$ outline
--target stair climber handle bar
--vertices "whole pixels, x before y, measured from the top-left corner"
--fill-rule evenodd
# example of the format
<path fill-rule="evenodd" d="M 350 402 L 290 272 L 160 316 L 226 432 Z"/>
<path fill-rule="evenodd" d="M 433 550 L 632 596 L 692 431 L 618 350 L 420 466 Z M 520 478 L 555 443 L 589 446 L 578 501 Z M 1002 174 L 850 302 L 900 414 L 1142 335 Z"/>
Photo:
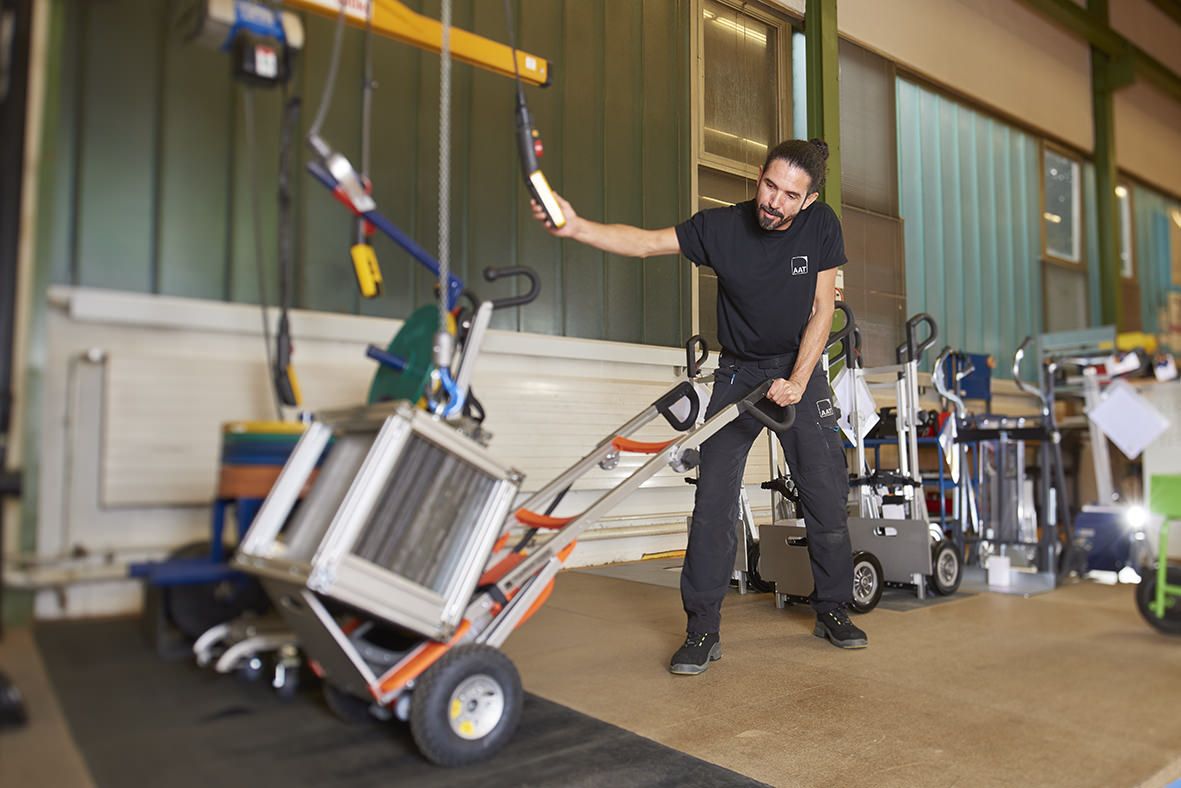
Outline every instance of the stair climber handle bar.
<path fill-rule="evenodd" d="M 859 327 L 854 325 L 850 338 L 845 340 L 844 346 L 846 367 L 848 369 L 853 369 L 855 365 L 859 363 L 861 352 L 862 337 Z"/>
<path fill-rule="evenodd" d="M 826 350 L 851 335 L 856 327 L 856 321 L 854 313 L 848 305 L 842 301 L 836 301 L 834 305 L 837 311 L 842 312 L 845 316 L 845 323 L 842 328 L 829 334 L 825 347 Z"/>
<path fill-rule="evenodd" d="M 538 274 L 531 268 L 523 266 L 496 268 L 488 267 L 484 269 L 483 274 L 486 281 L 492 282 L 504 277 L 515 276 L 523 276 L 529 280 L 530 288 L 526 293 L 492 300 L 493 310 L 525 305 L 535 300 L 540 292 L 540 280 Z"/>
<path fill-rule="evenodd" d="M 764 426 L 777 433 L 790 429 L 794 422 L 796 414 L 794 404 L 783 407 L 784 415 L 778 419 L 770 412 L 768 408 L 780 408 L 775 403 L 766 401 L 766 395 L 773 381 L 769 380 L 764 382 L 738 403 L 739 411 L 751 415 Z"/>
<path fill-rule="evenodd" d="M 1044 393 L 1040 388 L 1036 388 L 1023 381 L 1020 375 L 1020 368 L 1027 348 L 1034 340 L 1033 336 L 1027 336 L 1015 352 L 1012 370 L 1014 383 L 1025 393 L 1037 398 L 1043 407 L 1043 410 L 1046 406 L 1046 398 Z"/>
<path fill-rule="evenodd" d="M 919 362 L 923 353 L 935 343 L 938 335 L 937 323 L 930 314 L 923 312 L 914 315 L 906 323 L 906 341 L 898 346 L 896 350 L 896 356 L 899 363 L 906 363 L 913 360 Z M 915 342 L 916 328 L 923 323 L 927 324 L 929 331 L 928 336 L 920 343 Z"/>
<path fill-rule="evenodd" d="M 687 431 L 696 423 L 700 410 L 700 401 L 692 383 L 688 380 L 684 380 L 656 401 L 654 405 L 658 413 L 663 416 L 672 427 L 679 432 Z M 673 412 L 673 407 L 684 400 L 688 402 L 688 412 L 682 419 Z"/>
<path fill-rule="evenodd" d="M 709 351 L 708 344 L 704 337 L 699 334 L 689 338 L 686 343 L 686 374 L 689 379 L 695 378 L 700 374 L 701 368 L 709 358 Z M 698 356 L 695 351 L 700 348 L 700 355 Z"/>

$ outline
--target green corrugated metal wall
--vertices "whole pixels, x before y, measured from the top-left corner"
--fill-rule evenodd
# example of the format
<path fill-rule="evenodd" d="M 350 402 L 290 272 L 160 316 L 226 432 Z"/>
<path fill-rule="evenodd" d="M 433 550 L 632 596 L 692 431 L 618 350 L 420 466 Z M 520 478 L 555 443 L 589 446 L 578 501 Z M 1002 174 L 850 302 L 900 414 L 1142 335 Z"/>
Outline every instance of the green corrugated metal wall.
<path fill-rule="evenodd" d="M 1171 254 L 1170 233 L 1171 211 L 1181 209 L 1181 203 L 1145 186 L 1137 184 L 1132 187 L 1133 251 L 1139 284 L 1142 325 L 1143 332 L 1154 333 L 1162 328 L 1158 319 L 1160 310 L 1166 308 L 1168 292 L 1174 288 L 1171 284 Z M 1098 265 L 1097 212 L 1095 196 L 1095 178 L 1093 165 L 1087 161 L 1084 165 L 1084 188 L 1086 240 L 1086 252 L 1089 263 L 1089 297 L 1090 323 L 1097 326 L 1101 323 L 1100 289 Z"/>
<path fill-rule="evenodd" d="M 51 198 L 39 255 L 55 283 L 248 302 L 258 299 L 240 90 L 230 81 L 227 57 L 182 41 L 173 24 L 177 0 L 113 0 L 95 4 L 60 1 L 66 12 L 54 14 L 62 79 L 46 147 L 52 157 Z M 549 153 L 542 162 L 552 183 L 586 216 L 656 227 L 678 222 L 690 207 L 688 0 L 514 0 L 518 44 L 555 62 L 554 86 L 527 89 L 527 97 Z M 540 272 L 544 291 L 533 306 L 496 315 L 495 326 L 535 332 L 678 346 L 689 326 L 689 269 L 678 257 L 641 264 L 550 238 L 530 217 L 515 154 L 512 81 L 459 63 L 453 72 L 452 259 L 456 272 L 484 298 L 506 292 L 476 278 L 486 265 L 527 264 Z M 373 52 L 378 83 L 373 122 L 375 195 L 384 213 L 428 250 L 437 249 L 438 57 L 380 38 Z M 355 291 L 348 254 L 353 222 L 320 185 L 303 175 L 298 179 L 297 304 L 305 308 L 401 317 L 431 298 L 432 276 L 384 238 L 375 243 L 386 280 L 386 296 L 363 304 Z M 258 167 L 263 186 L 264 266 L 271 301 L 275 298 L 275 186 L 281 97 L 276 92 L 256 93 Z M 362 33 L 348 29 L 334 101 L 322 133 L 354 162 L 358 163 Z M 334 19 L 306 16 L 307 44 L 297 66 L 295 89 L 304 96 L 303 129 L 312 121 L 330 56 Z M 456 0 L 453 24 L 497 40 L 508 38 L 502 3 Z M 438 17 L 439 2 L 410 2 L 418 11 Z"/>
<path fill-rule="evenodd" d="M 1042 313 L 1040 264 L 1038 143 L 1035 138 L 907 80 L 897 80 L 900 210 L 904 223 L 908 313 L 929 312 L 941 327 L 939 343 L 1007 359 L 1025 335 L 1041 331 Z"/>
<path fill-rule="evenodd" d="M 1181 290 L 1171 284 L 1171 269 L 1172 253 L 1170 239 L 1171 211 L 1181 210 L 1181 204 L 1143 186 L 1137 185 L 1133 189 L 1133 220 L 1135 228 L 1134 251 L 1140 287 L 1143 322 L 1143 330 L 1150 333 L 1160 330 L 1159 312 L 1167 307 L 1167 298 L 1170 290 Z"/>

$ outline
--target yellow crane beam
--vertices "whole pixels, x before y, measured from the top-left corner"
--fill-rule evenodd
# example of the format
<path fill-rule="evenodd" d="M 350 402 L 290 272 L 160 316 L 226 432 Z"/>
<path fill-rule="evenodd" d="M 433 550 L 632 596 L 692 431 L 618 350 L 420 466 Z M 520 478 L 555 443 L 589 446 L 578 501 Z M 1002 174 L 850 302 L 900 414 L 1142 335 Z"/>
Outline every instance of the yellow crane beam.
<path fill-rule="evenodd" d="M 345 2 L 347 23 L 363 28 L 366 23 L 367 3 L 372 2 L 372 28 L 375 33 L 437 53 L 441 52 L 442 26 L 440 21 L 417 13 L 397 0 L 285 0 L 284 5 L 293 9 L 304 10 L 325 16 L 336 17 L 340 12 L 341 2 Z M 450 33 L 451 56 L 457 60 L 509 77 L 514 76 L 512 47 L 452 26 Z M 517 49 L 517 64 L 522 82 L 544 87 L 550 84 L 550 63 L 543 58 Z"/>

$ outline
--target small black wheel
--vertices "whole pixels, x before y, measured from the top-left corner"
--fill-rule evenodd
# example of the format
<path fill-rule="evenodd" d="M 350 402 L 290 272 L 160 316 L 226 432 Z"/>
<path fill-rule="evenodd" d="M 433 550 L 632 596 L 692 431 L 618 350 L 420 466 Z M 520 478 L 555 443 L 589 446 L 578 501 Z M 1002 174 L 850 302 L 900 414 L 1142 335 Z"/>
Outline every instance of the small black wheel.
<path fill-rule="evenodd" d="M 243 661 L 237 672 L 238 676 L 245 681 L 252 683 L 256 682 L 261 679 L 265 671 L 265 665 L 263 657 L 256 654 L 250 656 Z"/>
<path fill-rule="evenodd" d="M 946 596 L 954 594 L 959 588 L 962 578 L 962 559 L 954 543 L 945 539 L 932 546 L 932 575 L 930 576 L 931 586 L 939 595 Z"/>
<path fill-rule="evenodd" d="M 371 701 L 351 694 L 336 687 L 327 680 L 322 683 L 324 701 L 329 709 L 338 720 L 350 724 L 360 724 L 374 721 L 374 717 L 370 712 Z"/>
<path fill-rule="evenodd" d="M 759 593 L 770 593 L 774 591 L 774 584 L 763 579 L 758 570 L 760 551 L 759 543 L 753 541 L 749 543 L 747 553 L 747 584 L 750 589 Z"/>
<path fill-rule="evenodd" d="M 850 607 L 856 613 L 867 613 L 879 604 L 884 585 L 882 569 L 880 563 L 876 557 L 870 553 L 861 551 L 853 554 L 853 595 Z"/>
<path fill-rule="evenodd" d="M 162 588 L 164 609 L 171 624 L 186 638 L 194 641 L 211 628 L 236 618 L 248 611 L 261 614 L 269 608 L 269 601 L 259 581 L 253 577 L 238 573 L 217 582 L 170 585 Z M 210 555 L 211 547 L 209 541 L 188 544 L 170 554 L 169 559 L 194 559 Z"/>
<path fill-rule="evenodd" d="M 1164 616 L 1160 618 L 1151 607 L 1155 600 L 1158 568 L 1155 564 L 1143 570 L 1141 582 L 1136 586 L 1135 594 L 1137 609 L 1149 624 L 1162 633 L 1172 635 L 1181 635 L 1181 598 L 1166 596 Z M 1170 585 L 1181 585 L 1181 566 L 1167 566 L 1166 582 Z"/>
<path fill-rule="evenodd" d="M 518 725 L 524 700 L 519 675 L 509 658 L 493 647 L 482 644 L 466 644 L 452 648 L 423 673 L 413 694 L 410 718 L 411 731 L 418 748 L 429 761 L 442 766 L 459 766 L 474 763 L 491 757 L 508 743 Z"/>
<path fill-rule="evenodd" d="M 1085 549 L 1079 547 L 1072 542 L 1061 543 L 1058 559 L 1056 582 L 1060 584 L 1072 576 L 1082 577 L 1087 573 L 1088 555 Z"/>
<path fill-rule="evenodd" d="M 279 697 L 285 701 L 289 701 L 296 697 L 301 688 L 303 681 L 303 659 L 297 648 L 292 645 L 284 645 L 274 657 L 274 669 L 272 685 Z"/>

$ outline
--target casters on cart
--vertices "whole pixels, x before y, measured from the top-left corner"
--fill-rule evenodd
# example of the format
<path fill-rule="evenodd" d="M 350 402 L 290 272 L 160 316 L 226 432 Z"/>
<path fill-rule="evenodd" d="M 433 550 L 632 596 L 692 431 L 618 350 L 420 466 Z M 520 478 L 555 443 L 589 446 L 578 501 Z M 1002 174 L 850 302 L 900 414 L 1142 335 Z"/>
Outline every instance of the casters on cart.
<path fill-rule="evenodd" d="M 303 672 L 303 659 L 297 646 L 295 636 L 278 618 L 253 616 L 248 614 L 229 622 L 212 627 L 199 637 L 193 647 L 193 652 L 199 667 L 213 667 L 216 672 L 225 674 L 234 673 L 248 681 L 258 681 L 265 678 L 282 698 L 291 698 L 298 692 Z"/>

